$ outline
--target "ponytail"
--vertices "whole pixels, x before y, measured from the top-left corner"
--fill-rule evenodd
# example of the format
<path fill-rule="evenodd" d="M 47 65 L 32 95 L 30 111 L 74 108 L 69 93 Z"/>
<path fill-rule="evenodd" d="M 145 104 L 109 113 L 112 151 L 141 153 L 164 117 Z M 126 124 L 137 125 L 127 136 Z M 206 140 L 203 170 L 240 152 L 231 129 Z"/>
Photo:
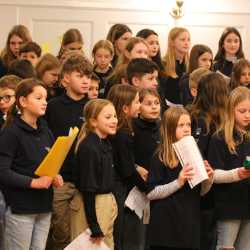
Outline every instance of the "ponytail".
<path fill-rule="evenodd" d="M 82 126 L 78 135 L 76 144 L 75 149 L 75 153 L 77 153 L 78 149 L 80 144 L 90 132 L 90 128 L 89 130 L 87 123 L 85 122 Z"/>
<path fill-rule="evenodd" d="M 3 128 L 8 127 L 12 124 L 14 119 L 17 115 L 19 112 L 19 110 L 16 104 L 16 100 L 8 111 L 7 114 L 7 118 L 3 126 Z"/>

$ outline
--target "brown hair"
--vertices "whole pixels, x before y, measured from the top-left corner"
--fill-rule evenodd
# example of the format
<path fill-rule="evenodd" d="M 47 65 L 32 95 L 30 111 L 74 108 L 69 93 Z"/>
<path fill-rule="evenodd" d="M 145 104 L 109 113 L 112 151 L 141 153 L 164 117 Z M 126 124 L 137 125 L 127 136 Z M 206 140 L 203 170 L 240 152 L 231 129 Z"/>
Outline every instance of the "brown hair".
<path fill-rule="evenodd" d="M 138 92 L 136 88 L 134 86 L 128 85 L 117 84 L 112 87 L 109 92 L 107 98 L 109 100 L 113 103 L 116 110 L 118 121 L 118 129 L 122 128 L 123 129 L 128 130 L 129 132 L 133 132 L 132 131 L 131 119 L 127 117 L 125 113 L 124 112 L 124 106 L 130 106 L 135 98 Z"/>
<path fill-rule="evenodd" d="M 193 73 L 190 74 L 189 81 L 189 89 L 193 88 L 197 89 L 199 84 L 199 82 L 202 77 L 203 76 L 207 74 L 212 73 L 210 70 L 206 69 L 201 67 L 202 68 L 198 68 L 191 72 Z"/>
<path fill-rule="evenodd" d="M 213 56 L 212 50 L 207 46 L 202 44 L 197 44 L 193 46 L 190 52 L 189 60 L 188 73 L 192 73 L 193 71 L 199 67 L 198 62 L 199 57 L 205 53 L 209 53 Z M 211 62 L 211 67 L 212 65 L 212 60 Z"/>
<path fill-rule="evenodd" d="M 42 80 L 44 73 L 47 71 L 55 69 L 60 68 L 60 63 L 58 59 L 54 56 L 52 54 L 46 53 L 48 54 L 43 55 L 39 62 L 37 64 L 35 70 L 36 68 L 36 71 L 38 79 Z"/>
<path fill-rule="evenodd" d="M 22 78 L 19 77 L 15 75 L 7 75 L 0 78 L 0 88 L 6 88 L 15 90 L 17 86 L 22 79 Z"/>
<path fill-rule="evenodd" d="M 20 48 L 19 54 L 21 55 L 21 53 L 33 52 L 38 56 L 36 57 L 40 57 L 42 52 L 41 47 L 36 43 L 31 41 L 31 42 L 24 43 Z"/>
<path fill-rule="evenodd" d="M 9 67 L 11 62 L 16 59 L 16 56 L 11 52 L 10 47 L 10 41 L 12 37 L 13 36 L 15 35 L 22 39 L 23 43 L 30 42 L 28 41 L 32 41 L 32 39 L 29 31 L 27 27 L 23 25 L 15 25 L 11 30 L 8 35 L 5 47 L 1 54 L 1 57 L 5 66 L 8 68 Z"/>
<path fill-rule="evenodd" d="M 62 75 L 64 75 L 66 73 L 71 73 L 75 71 L 83 75 L 87 75 L 91 76 L 91 75 L 93 71 L 93 67 L 89 60 L 85 57 L 81 55 L 74 54 L 68 58 L 67 58 L 62 67 Z"/>
<path fill-rule="evenodd" d="M 94 129 L 91 123 L 91 119 L 97 119 L 98 116 L 103 109 L 105 107 L 108 105 L 113 105 L 111 102 L 105 99 L 94 99 L 89 101 L 88 101 L 84 108 L 83 115 L 85 119 L 85 121 L 81 128 L 79 133 L 78 136 L 75 149 L 75 151 L 76 153 L 79 147 L 79 146 L 84 139 L 90 132 L 94 132 Z"/>
<path fill-rule="evenodd" d="M 78 42 L 82 44 L 83 44 L 83 39 L 81 33 L 78 29 L 68 29 L 63 35 L 63 37 L 60 49 L 58 54 L 58 58 L 60 59 L 62 55 L 65 51 L 64 46 L 65 46 L 71 43 Z"/>
<path fill-rule="evenodd" d="M 140 90 L 139 95 L 139 101 L 142 102 L 143 102 L 144 98 L 148 95 L 151 95 L 159 99 L 160 102 L 160 96 L 157 90 L 152 88 L 148 88 Z"/>
<path fill-rule="evenodd" d="M 14 118 L 18 112 L 22 112 L 22 108 L 23 109 L 20 103 L 20 97 L 26 97 L 33 92 L 34 88 L 38 86 L 41 86 L 45 88 L 46 90 L 46 88 L 42 82 L 34 78 L 29 78 L 21 81 L 20 82 L 17 87 L 15 93 L 15 102 L 10 109 L 7 114 L 7 119 L 4 125 L 6 127 L 10 126 L 12 123 Z"/>
<path fill-rule="evenodd" d="M 173 168 L 177 166 L 179 162 L 173 147 L 174 146 L 171 145 L 177 141 L 176 134 L 176 129 L 181 115 L 190 115 L 187 110 L 181 107 L 171 107 L 166 111 L 164 112 L 161 123 L 160 130 L 161 142 L 157 151 L 160 161 L 164 163 L 164 165 L 168 166 L 171 168 Z"/>
<path fill-rule="evenodd" d="M 230 88 L 233 89 L 239 86 L 241 86 L 240 81 L 241 76 L 243 71 L 247 68 L 249 68 L 250 70 L 250 61 L 246 60 L 248 59 L 241 58 L 233 65 L 232 74 L 230 84 Z"/>

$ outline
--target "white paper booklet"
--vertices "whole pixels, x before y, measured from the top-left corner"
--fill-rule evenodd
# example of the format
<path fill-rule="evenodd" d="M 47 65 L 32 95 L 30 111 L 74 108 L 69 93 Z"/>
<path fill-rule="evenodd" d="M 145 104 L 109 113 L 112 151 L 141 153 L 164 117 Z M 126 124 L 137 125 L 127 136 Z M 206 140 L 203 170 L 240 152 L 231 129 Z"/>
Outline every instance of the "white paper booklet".
<path fill-rule="evenodd" d="M 68 245 L 64 250 L 110 250 L 110 249 L 103 241 L 99 244 L 92 243 L 92 242 L 90 239 L 90 237 L 91 233 L 89 229 L 88 229 L 81 234 Z"/>
<path fill-rule="evenodd" d="M 192 188 L 196 186 L 198 184 L 208 179 L 208 177 L 202 157 L 196 142 L 195 143 L 195 139 L 191 136 L 186 136 L 177 142 L 173 144 L 174 149 L 182 166 L 186 166 L 184 165 L 189 164 L 194 168 L 195 173 L 193 178 L 189 182 L 190 187 Z"/>
<path fill-rule="evenodd" d="M 149 206 L 149 200 L 144 193 L 140 192 L 138 188 L 136 187 L 134 187 L 129 193 L 125 201 L 125 206 L 134 211 L 139 218 L 142 219 L 143 215 L 143 211 Z"/>

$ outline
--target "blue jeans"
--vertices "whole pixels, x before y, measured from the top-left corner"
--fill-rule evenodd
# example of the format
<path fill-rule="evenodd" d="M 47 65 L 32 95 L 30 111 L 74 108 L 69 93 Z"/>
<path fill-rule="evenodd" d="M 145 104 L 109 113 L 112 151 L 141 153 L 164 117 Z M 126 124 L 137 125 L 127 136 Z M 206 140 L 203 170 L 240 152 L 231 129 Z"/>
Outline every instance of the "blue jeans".
<path fill-rule="evenodd" d="M 224 248 L 231 248 L 237 250 L 249 250 L 250 248 L 250 220 L 222 220 L 217 222 L 217 249 Z"/>
<path fill-rule="evenodd" d="M 49 230 L 51 217 L 51 213 L 37 214 L 30 214 L 26 215 L 20 214 L 13 214 L 9 208 L 8 208 L 5 215 L 5 244 L 6 250 L 44 250 L 46 245 L 47 238 Z"/>
<path fill-rule="evenodd" d="M 4 223 L 5 205 L 5 203 L 4 198 L 1 191 L 0 192 L 0 250 L 4 250 Z"/>

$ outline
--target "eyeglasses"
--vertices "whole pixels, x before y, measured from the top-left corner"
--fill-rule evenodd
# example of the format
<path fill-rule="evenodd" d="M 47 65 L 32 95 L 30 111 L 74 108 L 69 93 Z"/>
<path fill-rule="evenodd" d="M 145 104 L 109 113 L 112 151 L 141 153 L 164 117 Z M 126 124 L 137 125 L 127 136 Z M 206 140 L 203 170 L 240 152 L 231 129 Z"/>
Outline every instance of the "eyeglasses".
<path fill-rule="evenodd" d="M 2 101 L 6 103 L 7 103 L 12 99 L 10 98 L 16 96 L 14 95 L 3 95 L 5 96 L 0 96 L 0 103 Z"/>

